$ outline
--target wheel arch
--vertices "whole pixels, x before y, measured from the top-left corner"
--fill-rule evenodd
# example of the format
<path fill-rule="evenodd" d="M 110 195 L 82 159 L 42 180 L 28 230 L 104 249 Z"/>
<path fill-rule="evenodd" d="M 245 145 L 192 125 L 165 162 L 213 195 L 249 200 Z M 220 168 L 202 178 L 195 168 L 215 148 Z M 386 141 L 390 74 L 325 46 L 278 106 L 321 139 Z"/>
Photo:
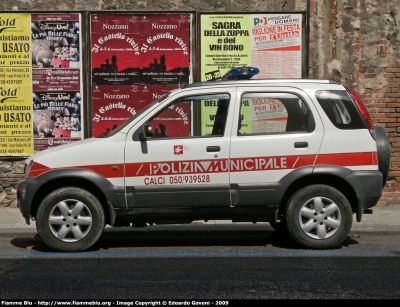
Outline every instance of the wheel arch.
<path fill-rule="evenodd" d="M 107 188 L 107 185 L 112 186 L 106 179 L 97 174 L 87 170 L 63 170 L 62 173 L 55 170 L 40 176 L 44 182 L 36 192 L 32 200 L 31 205 L 30 213 L 32 217 L 36 218 L 38 208 L 43 199 L 51 192 L 59 188 L 70 186 L 84 189 L 93 194 L 100 202 L 105 214 L 106 223 L 111 224 L 115 218 L 112 205 L 109 204 L 112 199 L 109 194 L 110 189 Z"/>
<path fill-rule="evenodd" d="M 278 214 L 280 218 L 284 216 L 286 206 L 291 196 L 299 190 L 304 187 L 309 185 L 318 184 L 323 184 L 328 185 L 335 188 L 341 192 L 348 199 L 352 209 L 353 213 L 356 213 L 358 209 L 358 200 L 356 192 L 349 182 L 348 182 L 341 176 L 331 174 L 327 173 L 314 173 L 298 178 L 289 185 L 284 194 L 279 205 Z"/>

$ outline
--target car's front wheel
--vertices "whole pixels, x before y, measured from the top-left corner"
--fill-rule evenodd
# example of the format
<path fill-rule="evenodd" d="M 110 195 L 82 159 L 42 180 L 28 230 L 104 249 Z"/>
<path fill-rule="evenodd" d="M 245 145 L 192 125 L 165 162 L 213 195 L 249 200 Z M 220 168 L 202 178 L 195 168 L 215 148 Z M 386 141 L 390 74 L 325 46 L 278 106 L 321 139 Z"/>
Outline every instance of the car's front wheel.
<path fill-rule="evenodd" d="M 337 247 L 346 239 L 350 232 L 352 225 L 352 210 L 349 202 L 345 196 L 338 190 L 330 186 L 324 185 L 311 185 L 301 189 L 292 196 L 288 203 L 286 211 L 286 224 L 290 235 L 300 246 L 313 249 L 328 249 Z"/>
<path fill-rule="evenodd" d="M 83 189 L 75 187 L 64 187 L 53 191 L 44 198 L 38 209 L 36 217 L 36 226 L 39 234 L 46 245 L 55 250 L 65 252 L 74 252 L 86 250 L 95 244 L 102 233 L 105 223 L 104 211 L 98 199 L 91 193 Z"/>
<path fill-rule="evenodd" d="M 287 233 L 287 227 L 285 218 L 283 218 L 279 221 L 275 222 L 269 222 L 270 226 L 276 231 L 280 233 Z"/>

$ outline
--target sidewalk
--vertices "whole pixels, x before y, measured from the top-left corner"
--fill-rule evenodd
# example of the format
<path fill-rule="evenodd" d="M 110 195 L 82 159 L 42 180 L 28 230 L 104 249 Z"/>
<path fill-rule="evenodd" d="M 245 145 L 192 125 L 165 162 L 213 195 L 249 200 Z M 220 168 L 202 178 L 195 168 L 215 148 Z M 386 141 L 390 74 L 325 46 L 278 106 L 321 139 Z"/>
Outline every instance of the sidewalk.
<path fill-rule="evenodd" d="M 360 223 L 357 222 L 354 214 L 353 218 L 353 223 L 352 232 L 389 231 L 400 231 L 400 206 L 388 207 L 379 207 L 373 208 L 373 214 L 364 214 Z M 31 221 L 30 225 L 26 224 L 24 219 L 18 209 L 14 208 L 0 208 L 0 233 L 29 232 L 36 232 L 36 226 L 34 221 Z M 254 224 L 250 223 L 233 223 L 230 221 L 213 221 L 211 220 L 207 222 L 200 221 L 189 224 L 175 225 L 171 225 L 177 227 L 182 227 L 182 230 L 190 227 L 192 230 L 197 229 L 203 229 L 198 227 L 219 226 L 223 227 L 228 226 L 236 228 L 237 227 L 254 227 Z M 257 223 L 256 226 L 263 226 L 271 228 L 268 223 Z M 154 227 L 172 227 L 167 225 L 157 226 L 151 226 Z M 121 230 L 123 228 L 115 228 Z"/>

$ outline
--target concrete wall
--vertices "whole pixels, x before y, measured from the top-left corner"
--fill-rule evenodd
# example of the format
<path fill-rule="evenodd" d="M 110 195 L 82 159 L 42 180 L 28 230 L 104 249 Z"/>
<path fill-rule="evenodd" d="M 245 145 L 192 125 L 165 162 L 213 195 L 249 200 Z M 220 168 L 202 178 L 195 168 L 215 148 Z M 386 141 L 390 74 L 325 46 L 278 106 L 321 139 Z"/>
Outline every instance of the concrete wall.
<path fill-rule="evenodd" d="M 379 205 L 400 204 L 400 144 L 397 134 L 400 130 L 399 114 L 400 110 L 400 67 L 399 48 L 400 0 L 257 0 L 103 0 L 73 0 L 65 2 L 50 0 L 9 0 L 0 2 L 0 10 L 6 11 L 63 10 L 69 11 L 80 10 L 157 11 L 198 11 L 202 12 L 257 11 L 263 12 L 282 11 L 309 10 L 309 78 L 331 78 L 351 87 L 359 93 L 370 112 L 375 124 L 385 127 L 390 136 L 392 151 L 390 175 Z M 0 159 L 0 206 L 16 206 L 15 195 L 15 184 L 23 175 L 23 160 Z"/>

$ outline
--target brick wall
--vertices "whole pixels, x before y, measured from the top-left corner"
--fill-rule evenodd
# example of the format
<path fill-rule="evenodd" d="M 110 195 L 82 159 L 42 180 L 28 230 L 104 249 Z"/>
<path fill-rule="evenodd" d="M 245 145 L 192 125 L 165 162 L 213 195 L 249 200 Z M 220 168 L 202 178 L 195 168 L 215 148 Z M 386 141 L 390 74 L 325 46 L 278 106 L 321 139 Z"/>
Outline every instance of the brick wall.
<path fill-rule="evenodd" d="M 362 98 L 369 110 L 375 124 L 385 127 L 386 131 L 388 132 L 391 146 L 391 164 L 388 181 L 384 190 L 383 196 L 379 202 L 384 205 L 400 204 L 400 175 L 399 168 L 400 152 L 398 132 L 400 131 L 400 89 L 399 84 L 400 80 L 399 43 L 398 39 L 399 33 L 400 12 L 398 2 L 396 1 L 380 1 L 378 2 L 360 1 L 359 7 L 360 15 L 360 33 L 361 41 L 359 67 L 357 75 L 358 77 L 358 89 Z"/>
<path fill-rule="evenodd" d="M 400 150 L 400 138 L 398 134 L 400 130 L 400 86 L 399 82 L 400 78 L 400 65 L 395 62 L 388 63 L 388 67 L 384 69 L 376 68 L 360 69 L 360 75 L 366 78 L 376 78 L 380 73 L 388 84 L 380 89 L 366 89 L 363 95 L 361 96 L 369 110 L 371 115 L 376 125 L 384 126 L 387 132 L 388 132 L 391 146 L 391 164 L 388 181 L 384 190 L 384 194 L 381 200 L 381 204 L 393 204 L 400 203 Z M 382 46 L 379 42 L 375 45 L 377 54 L 383 54 L 381 53 L 393 49 L 389 46 Z"/>

